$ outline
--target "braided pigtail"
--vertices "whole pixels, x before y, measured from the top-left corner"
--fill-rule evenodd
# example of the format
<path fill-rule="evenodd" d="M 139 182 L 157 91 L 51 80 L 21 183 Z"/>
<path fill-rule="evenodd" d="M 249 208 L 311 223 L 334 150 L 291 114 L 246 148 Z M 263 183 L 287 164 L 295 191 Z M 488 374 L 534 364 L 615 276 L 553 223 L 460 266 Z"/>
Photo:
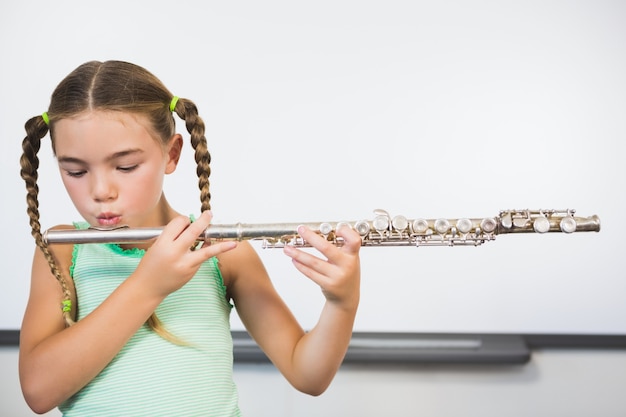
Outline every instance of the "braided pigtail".
<path fill-rule="evenodd" d="M 27 121 L 25 127 L 27 134 L 22 143 L 23 154 L 20 159 L 21 171 L 21 177 L 25 181 L 27 192 L 27 212 L 30 218 L 31 233 L 34 238 L 37 245 L 43 253 L 50 267 L 51 272 L 60 284 L 63 292 L 62 309 L 63 318 L 68 326 L 74 324 L 72 308 L 71 293 L 67 283 L 46 243 L 44 242 L 41 230 L 38 195 L 39 189 L 37 184 L 39 163 L 39 159 L 37 155 L 40 149 L 41 140 L 48 132 L 48 117 L 45 112 L 43 115 L 34 117 Z"/>
<path fill-rule="evenodd" d="M 195 151 L 195 159 L 198 165 L 196 170 L 199 180 L 199 186 L 201 193 L 201 211 L 210 210 L 210 202 L 209 181 L 210 167 L 209 165 L 211 157 L 208 151 L 206 139 L 204 134 L 205 130 L 205 126 L 203 121 L 198 114 L 197 108 L 194 103 L 189 100 L 174 97 L 171 102 L 170 109 L 173 113 L 175 111 L 180 118 L 185 121 L 187 130 L 190 133 L 192 145 Z M 178 345 L 189 345 L 169 332 L 164 326 L 156 314 L 153 312 L 147 321 L 147 325 L 160 336 Z"/>
<path fill-rule="evenodd" d="M 187 130 L 190 134 L 191 139 L 191 143 L 195 151 L 195 159 L 197 166 L 198 183 L 200 191 L 201 211 L 205 211 L 210 209 L 210 200 L 211 196 L 209 188 L 210 182 L 209 183 L 211 155 L 208 150 L 205 134 L 205 125 L 203 120 L 198 114 L 197 106 L 190 100 L 181 98 L 171 102 L 174 104 L 172 109 L 185 122 Z"/>

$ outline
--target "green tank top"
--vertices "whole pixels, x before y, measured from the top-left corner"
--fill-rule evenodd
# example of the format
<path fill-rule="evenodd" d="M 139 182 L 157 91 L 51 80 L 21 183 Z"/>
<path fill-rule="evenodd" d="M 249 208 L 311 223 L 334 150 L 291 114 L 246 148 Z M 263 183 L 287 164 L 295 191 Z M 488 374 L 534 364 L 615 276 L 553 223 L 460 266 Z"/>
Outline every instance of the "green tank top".
<path fill-rule="evenodd" d="M 184 341 L 188 345 L 180 346 L 164 339 L 143 325 L 101 373 L 82 389 L 58 407 L 65 417 L 112 416 L 239 416 L 238 396 L 233 377 L 233 346 L 229 320 L 232 306 L 227 300 L 226 291 L 215 257 L 203 264 L 196 275 L 185 286 L 166 297 L 155 312 L 168 331 Z M 114 244 L 82 244 L 74 246 L 71 273 L 75 284 L 78 302 L 77 319 L 81 320 L 103 302 L 105 298 L 134 271 L 145 252 L 139 249 L 125 250 Z M 83 228 L 88 225 L 80 223 L 76 227 Z"/>

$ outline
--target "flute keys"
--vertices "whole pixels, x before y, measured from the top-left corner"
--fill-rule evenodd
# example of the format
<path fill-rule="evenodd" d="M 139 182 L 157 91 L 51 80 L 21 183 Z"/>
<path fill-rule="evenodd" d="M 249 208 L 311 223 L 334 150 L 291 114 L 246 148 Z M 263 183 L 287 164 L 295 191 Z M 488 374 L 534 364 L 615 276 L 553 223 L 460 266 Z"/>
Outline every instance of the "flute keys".
<path fill-rule="evenodd" d="M 402 232 L 408 228 L 408 222 L 407 218 L 401 215 L 396 215 L 392 220 L 392 225 L 395 231 Z"/>
<path fill-rule="evenodd" d="M 354 228 L 360 236 L 367 236 L 369 233 L 371 229 L 368 221 L 366 221 L 362 220 L 355 223 Z"/>
<path fill-rule="evenodd" d="M 512 216 L 510 212 L 506 212 L 501 214 L 500 222 L 504 228 L 508 229 L 512 228 L 513 223 L 512 218 Z"/>
<path fill-rule="evenodd" d="M 427 220 L 423 219 L 417 219 L 413 221 L 412 226 L 414 232 L 418 234 L 422 234 L 426 233 L 429 229 L 429 225 Z"/>
<path fill-rule="evenodd" d="M 535 232 L 540 233 L 545 233 L 549 231 L 550 229 L 550 223 L 549 219 L 543 216 L 540 216 L 535 219 L 533 223 L 533 228 Z"/>
<path fill-rule="evenodd" d="M 436 232 L 443 235 L 444 234 L 450 229 L 450 224 L 449 220 L 441 218 L 436 220 L 435 219 L 434 227 Z"/>
<path fill-rule="evenodd" d="M 495 219 L 491 218 L 484 218 L 481 222 L 480 226 L 483 231 L 487 233 L 491 233 L 492 232 L 496 229 L 497 225 L 497 223 Z"/>
<path fill-rule="evenodd" d="M 319 227 L 319 233 L 325 236 L 330 234 L 333 230 L 333 228 L 331 224 L 326 222 L 322 223 L 321 223 Z"/>
<path fill-rule="evenodd" d="M 373 224 L 374 229 L 380 233 L 384 232 L 389 230 L 389 217 L 386 215 L 381 214 L 374 217 L 372 224 Z"/>
<path fill-rule="evenodd" d="M 465 234 L 471 231 L 472 227 L 472 222 L 470 219 L 466 218 L 462 218 L 462 219 L 457 220 L 456 227 L 458 231 L 464 234 Z"/>
<path fill-rule="evenodd" d="M 576 221 L 573 217 L 569 216 L 568 217 L 564 217 L 560 222 L 560 228 L 562 232 L 567 233 L 572 233 L 576 231 L 576 227 L 577 227 Z"/>

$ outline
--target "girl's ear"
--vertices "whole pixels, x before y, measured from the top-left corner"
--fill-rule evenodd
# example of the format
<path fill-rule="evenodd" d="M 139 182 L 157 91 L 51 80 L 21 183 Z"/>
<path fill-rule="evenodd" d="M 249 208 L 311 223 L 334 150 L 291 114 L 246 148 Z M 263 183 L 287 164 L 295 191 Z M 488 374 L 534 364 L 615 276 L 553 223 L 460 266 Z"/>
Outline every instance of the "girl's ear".
<path fill-rule="evenodd" d="M 170 174 L 175 171 L 181 155 L 183 144 L 183 137 L 179 134 L 175 134 L 170 140 L 166 149 L 167 155 L 167 161 L 165 173 Z"/>

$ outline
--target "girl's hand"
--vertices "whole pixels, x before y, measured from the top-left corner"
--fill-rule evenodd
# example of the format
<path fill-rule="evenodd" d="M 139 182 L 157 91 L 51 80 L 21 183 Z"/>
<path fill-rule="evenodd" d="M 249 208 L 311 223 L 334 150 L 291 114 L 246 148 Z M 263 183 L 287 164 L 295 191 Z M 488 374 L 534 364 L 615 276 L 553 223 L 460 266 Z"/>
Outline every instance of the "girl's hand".
<path fill-rule="evenodd" d="M 180 288 L 193 277 L 203 262 L 221 253 L 235 248 L 237 244 L 235 241 L 222 242 L 210 245 L 206 243 L 200 248 L 194 250 L 190 249 L 196 246 L 198 238 L 211 222 L 212 216 L 211 211 L 205 211 L 192 223 L 189 218 L 182 216 L 177 217 L 168 223 L 161 234 L 146 252 L 137 269 L 136 275 L 146 281 L 146 288 L 154 291 L 157 296 L 164 297 Z"/>
<path fill-rule="evenodd" d="M 328 301 L 350 311 L 355 311 L 359 303 L 360 285 L 360 267 L 359 252 L 361 245 L 361 238 L 357 232 L 347 226 L 340 227 L 335 233 L 344 240 L 343 246 L 339 247 L 305 226 L 300 226 L 298 230 L 299 235 L 321 253 L 327 260 L 321 259 L 311 254 L 290 246 L 284 248 L 284 253 L 291 257 L 296 268 L 306 276 L 319 285 Z"/>

